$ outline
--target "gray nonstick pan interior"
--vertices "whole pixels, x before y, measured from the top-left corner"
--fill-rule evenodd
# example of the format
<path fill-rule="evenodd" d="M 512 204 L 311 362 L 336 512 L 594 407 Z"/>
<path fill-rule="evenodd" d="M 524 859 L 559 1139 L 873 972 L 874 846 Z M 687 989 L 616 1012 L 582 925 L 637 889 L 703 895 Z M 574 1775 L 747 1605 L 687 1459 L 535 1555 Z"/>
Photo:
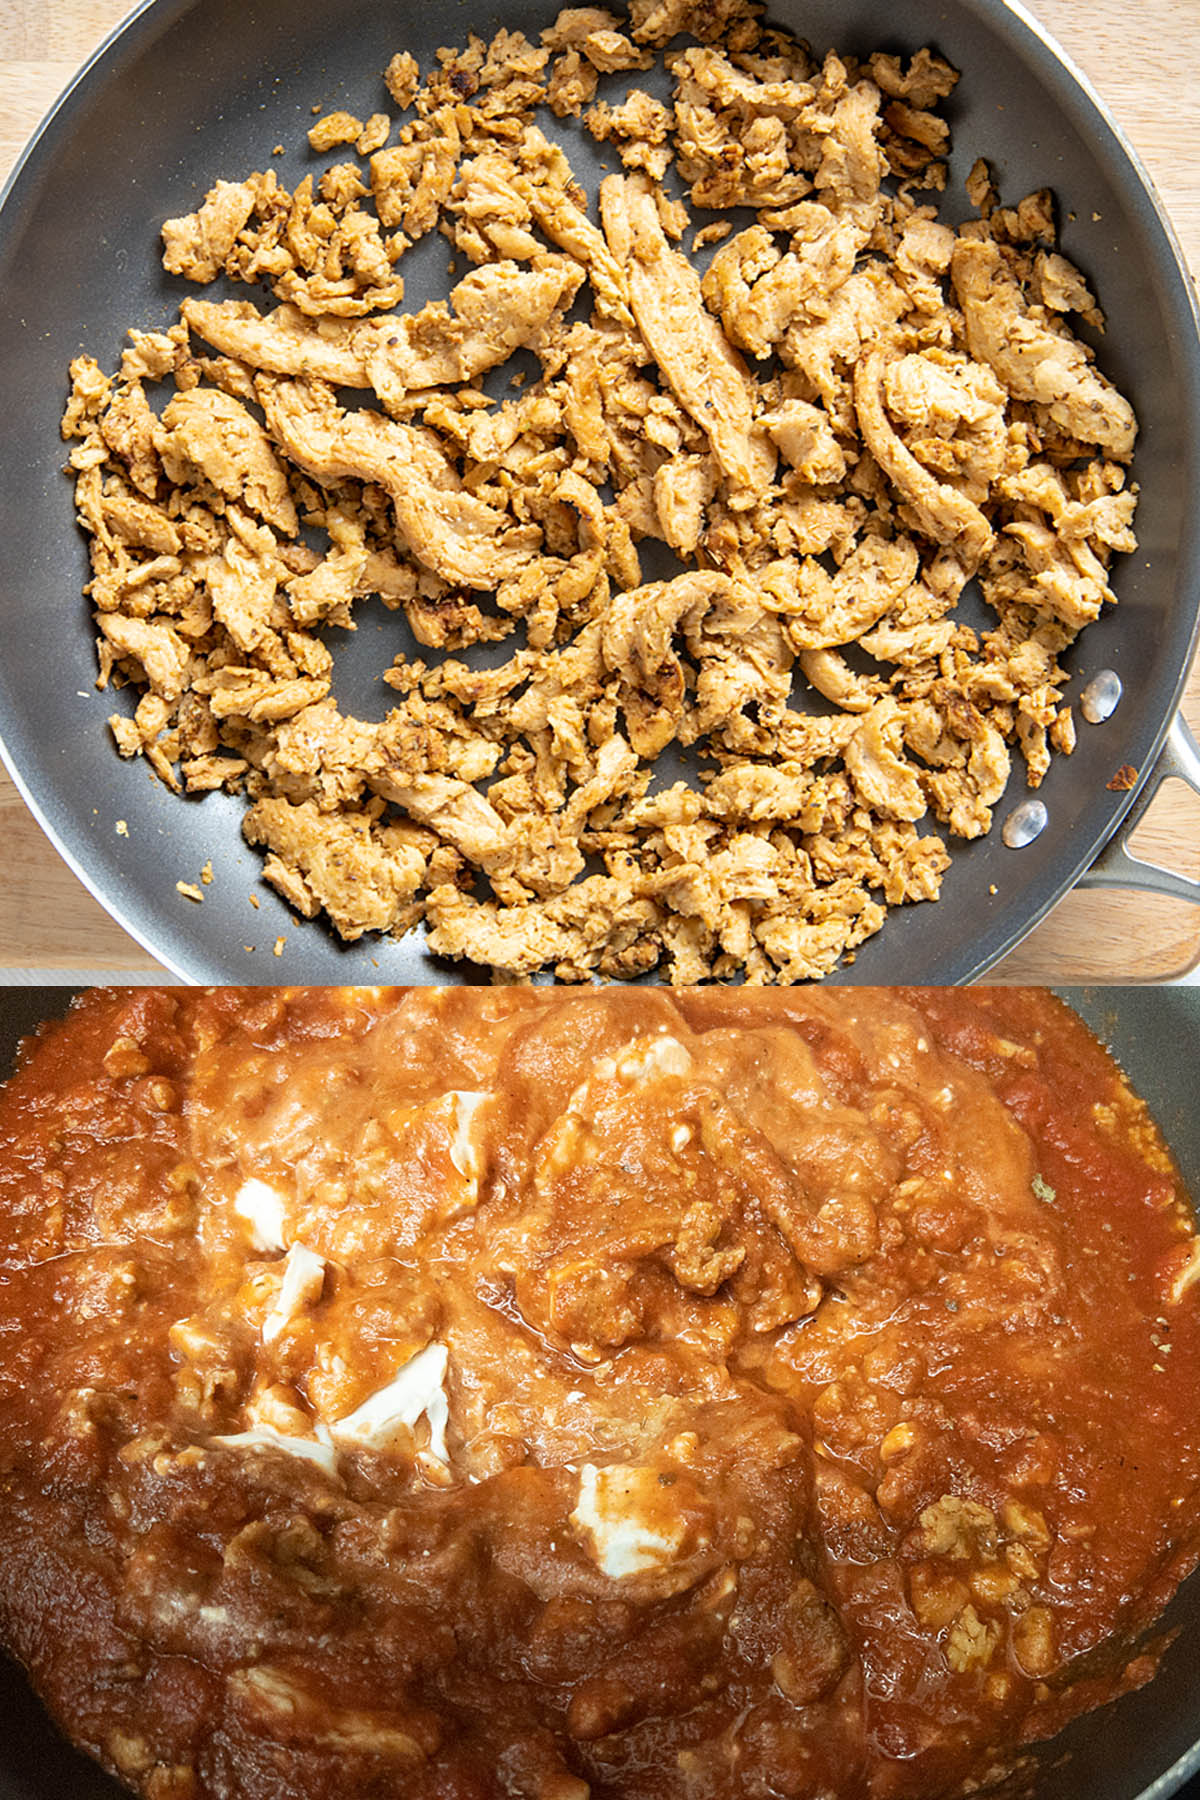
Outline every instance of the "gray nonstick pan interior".
<path fill-rule="evenodd" d="M 1147 1687 L 1079 1721 L 1037 1754 L 1040 1766 L 1033 1800 L 1166 1800 L 1200 1769 L 1200 1572 L 1184 1584 L 1165 1616 L 1165 1626 L 1178 1633 L 1155 1680 Z M 1194 1071 L 1200 1056 L 1200 993 L 1186 988 L 1059 990 L 1111 1048 L 1152 1111 L 1174 1150 L 1192 1194 L 1200 1196 L 1200 1114 L 1196 1110 Z M 0 1657 L 0 1718 L 6 1727 L 0 1747 L 0 1800 L 119 1800 L 123 1791 L 96 1766 L 72 1751 L 48 1721 L 19 1671 Z M 70 1000 L 70 989 L 0 989 L 0 1077 L 9 1070 L 17 1042 L 43 1018 L 62 1014 Z M 1188 1790 L 1188 1800 L 1195 1800 L 1200 1778 Z"/>
<path fill-rule="evenodd" d="M 5 410 L 0 567 L 5 653 L 0 672 L 0 735 L 11 764 L 49 834 L 111 912 L 174 970 L 193 980 L 467 980 L 480 972 L 432 961 L 419 934 L 344 947 L 320 924 L 297 927 L 284 904 L 258 881 L 259 859 L 239 837 L 240 802 L 219 794 L 182 804 L 114 752 L 103 723 L 113 699 L 95 694 L 92 634 L 80 590 L 87 565 L 57 436 L 67 360 L 83 348 L 113 368 L 127 326 L 170 323 L 186 284 L 165 277 L 158 260 L 160 221 L 194 206 L 212 180 L 272 166 L 289 185 L 314 163 L 303 142 L 316 106 L 368 112 L 389 103 L 378 72 L 401 46 L 429 65 L 436 45 L 507 25 L 536 33 L 553 15 L 549 0 L 467 0 L 452 9 L 345 0 L 336 9 L 315 0 L 155 0 L 119 35 L 60 106 L 27 159 L 0 214 L 0 362 Z M 1125 699 L 1104 727 L 1083 726 L 1077 755 L 1057 761 L 1043 789 L 1051 827 L 1022 852 L 1006 851 L 998 837 L 959 849 L 940 903 L 896 912 L 842 980 L 969 980 L 1025 933 L 1088 863 L 1131 799 L 1106 785 L 1122 764 L 1148 771 L 1174 708 L 1189 660 L 1200 595 L 1200 545 L 1191 502 L 1200 470 L 1200 360 L 1191 287 L 1140 174 L 1102 114 L 1022 14 L 994 0 L 774 0 L 772 15 L 822 48 L 911 50 L 928 41 L 965 72 L 950 108 L 955 146 L 947 208 L 965 216 L 964 176 L 977 154 L 989 155 L 1010 199 L 1047 182 L 1064 198 L 1064 247 L 1097 286 L 1109 320 L 1101 362 L 1135 402 L 1144 427 L 1135 472 L 1141 484 L 1140 550 L 1117 570 L 1121 605 L 1084 636 L 1073 692 L 1102 666 L 1120 672 Z M 338 633 L 336 693 L 346 708 L 380 718 L 393 697 L 378 679 L 397 651 L 413 648 L 401 617 L 365 604 L 357 634 Z M 435 233 L 405 257 L 406 307 L 445 292 L 447 246 Z M 550 122 L 592 184 L 600 173 L 599 150 L 574 122 Z M 199 907 L 175 893 L 211 856 L 216 876 Z M 628 78 L 608 77 L 601 91 L 621 98 Z"/>

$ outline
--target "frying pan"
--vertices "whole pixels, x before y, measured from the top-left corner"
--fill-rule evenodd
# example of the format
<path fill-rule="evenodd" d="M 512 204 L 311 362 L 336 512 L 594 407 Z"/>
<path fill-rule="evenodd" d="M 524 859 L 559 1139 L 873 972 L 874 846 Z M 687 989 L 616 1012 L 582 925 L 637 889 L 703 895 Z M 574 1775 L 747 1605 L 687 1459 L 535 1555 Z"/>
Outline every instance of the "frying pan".
<path fill-rule="evenodd" d="M 1178 1635 L 1151 1685 L 1081 1720 L 1036 1753 L 1039 1765 L 1034 1800 L 1166 1800 L 1186 1787 L 1185 1800 L 1200 1800 L 1200 1571 L 1182 1585 L 1163 1620 Z M 1200 1060 L 1200 991 L 1182 988 L 1096 988 L 1058 990 L 1110 1047 L 1151 1110 L 1174 1151 L 1191 1194 L 1200 1196 L 1200 1118 L 1195 1105 L 1194 1070 Z M 0 1718 L 7 1727 L 0 1742 L 0 1800 L 120 1800 L 124 1792 L 93 1763 L 74 1752 L 49 1722 L 20 1670 L 0 1657 Z M 0 1078 L 8 1072 L 18 1040 L 44 1019 L 66 1011 L 73 990 L 54 987 L 41 989 L 0 989 Z"/>
<path fill-rule="evenodd" d="M 554 0 L 463 0 L 453 9 L 361 0 L 151 0 L 108 41 L 53 111 L 19 167 L 0 213 L 0 365 L 6 421 L 0 547 L 4 655 L 0 670 L 0 748 L 26 800 L 60 852 L 115 918 L 174 973 L 194 981 L 480 980 L 482 972 L 435 961 L 420 934 L 343 946 L 320 923 L 298 929 L 283 902 L 258 882 L 259 859 L 240 839 L 241 801 L 220 794 L 182 803 L 115 754 L 103 722 L 115 699 L 95 693 L 93 635 L 80 594 L 87 563 L 57 445 L 67 360 L 82 349 L 114 368 L 128 325 L 166 326 L 187 286 L 160 269 L 160 221 L 193 208 L 213 179 L 271 166 L 289 186 L 317 164 L 304 143 L 315 110 L 344 106 L 362 116 L 390 104 L 378 73 L 401 46 L 429 68 L 436 45 L 507 25 L 537 33 L 554 14 Z M 1120 607 L 1090 629 L 1072 663 L 1074 693 L 1101 668 L 1118 671 L 1125 698 L 1105 726 L 1083 726 L 1076 755 L 1056 762 L 1042 790 L 1050 827 L 1023 851 L 1005 849 L 998 832 L 957 852 L 937 908 L 901 909 L 838 980 L 959 982 L 975 978 L 1018 940 L 1091 865 L 1126 813 L 1164 773 L 1154 766 L 1171 731 L 1171 770 L 1200 784 L 1200 757 L 1175 713 L 1195 641 L 1200 593 L 1200 539 L 1191 498 L 1200 486 L 1200 340 L 1192 285 L 1146 176 L 1095 97 L 1022 9 L 988 0 L 774 0 L 772 15 L 822 49 L 911 51 L 928 41 L 965 73 L 949 108 L 954 144 L 945 217 L 965 217 L 964 176 L 978 154 L 992 158 L 1008 199 L 1048 183 L 1063 197 L 1065 250 L 1094 282 L 1109 320 L 1100 361 L 1140 414 L 1138 552 L 1117 568 Z M 367 603 L 356 634 L 334 633 L 336 693 L 345 708 L 378 719 L 393 699 L 378 678 L 397 652 L 415 650 L 403 619 Z M 434 233 L 405 256 L 406 307 L 446 291 L 446 243 Z M 1199 898 L 1200 884 L 1150 875 L 1116 848 L 1089 879 L 1138 879 Z M 549 123 L 592 188 L 601 173 L 600 149 L 575 125 Z M 198 907 L 174 891 L 211 857 L 216 877 Z M 1107 787 L 1120 767 L 1136 769 L 1141 792 Z M 608 77 L 600 92 L 623 96 L 628 77 Z M 1000 815 L 1025 792 L 1016 773 Z M 288 939 L 283 962 L 270 954 L 277 935 Z"/>

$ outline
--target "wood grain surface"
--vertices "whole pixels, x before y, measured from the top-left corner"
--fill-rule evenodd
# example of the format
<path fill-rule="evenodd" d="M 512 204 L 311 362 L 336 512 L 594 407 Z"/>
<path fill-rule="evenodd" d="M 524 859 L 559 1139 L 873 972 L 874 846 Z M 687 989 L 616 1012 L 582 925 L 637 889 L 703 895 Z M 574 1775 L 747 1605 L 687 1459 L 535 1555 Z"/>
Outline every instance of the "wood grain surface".
<path fill-rule="evenodd" d="M 1034 11 L 1099 90 L 1144 161 L 1166 202 L 1194 273 L 1200 272 L 1200 66 L 1192 53 L 1200 35 L 1200 0 L 1034 0 Z M 47 979 L 72 979 L 79 971 L 151 972 L 155 962 L 107 917 L 44 838 L 7 777 L 0 770 L 0 831 L 5 848 L 5 880 L 0 886 L 0 980 L 36 969 Z M 994 980 L 1159 981 L 1179 976 L 1200 962 L 1200 908 L 1133 893 L 1071 893 L 1000 967 Z M 49 106 L 98 44 L 131 9 L 123 0 L 0 0 L 0 181 Z M 1135 846 L 1146 858 L 1200 877 L 1200 806 L 1179 783 L 1166 783 Z M 1192 675 L 1184 712 L 1200 731 L 1200 662 Z"/>

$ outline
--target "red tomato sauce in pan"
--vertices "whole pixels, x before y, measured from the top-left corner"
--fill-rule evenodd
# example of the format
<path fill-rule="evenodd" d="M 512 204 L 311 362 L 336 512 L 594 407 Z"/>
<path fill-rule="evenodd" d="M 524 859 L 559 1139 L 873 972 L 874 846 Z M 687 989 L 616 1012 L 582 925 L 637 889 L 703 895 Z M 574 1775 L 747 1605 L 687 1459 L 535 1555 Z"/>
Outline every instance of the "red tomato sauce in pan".
<path fill-rule="evenodd" d="M 410 1800 L 935 1800 L 1008 1779 L 1036 1740 L 1153 1673 L 1146 1635 L 1200 1547 L 1200 1244 L 1176 1169 L 1142 1103 L 1074 1014 L 1040 990 L 546 991 L 462 989 L 96 990 L 36 1042 L 0 1098 L 0 1631 L 72 1738 L 149 1800 L 325 1800 L 346 1794 Z"/>

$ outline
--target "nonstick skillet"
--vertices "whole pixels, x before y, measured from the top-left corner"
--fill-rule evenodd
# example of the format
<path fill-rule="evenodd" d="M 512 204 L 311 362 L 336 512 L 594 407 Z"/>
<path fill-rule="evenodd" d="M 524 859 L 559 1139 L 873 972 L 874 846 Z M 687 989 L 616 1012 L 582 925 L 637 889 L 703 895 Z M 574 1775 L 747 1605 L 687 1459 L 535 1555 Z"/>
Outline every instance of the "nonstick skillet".
<path fill-rule="evenodd" d="M 116 755 L 104 724 L 113 696 L 96 694 L 93 633 L 80 592 L 87 568 L 57 434 L 67 361 L 82 349 L 113 368 L 127 328 L 172 322 L 185 285 L 165 276 L 158 261 L 161 219 L 193 208 L 213 179 L 270 166 L 290 185 L 312 164 L 303 140 L 317 106 L 366 113 L 389 103 L 379 73 L 397 48 L 411 49 L 427 69 L 437 46 L 506 25 L 536 33 L 554 16 L 554 0 L 460 0 L 454 7 L 356 0 L 151 0 L 108 42 L 56 108 L 21 164 L 0 214 L 0 388 L 4 409 L 1 554 L 0 747 L 27 801 L 62 854 L 115 918 L 173 971 L 191 980 L 463 980 L 482 974 L 431 959 L 420 934 L 343 946 L 320 922 L 297 928 L 284 904 L 259 881 L 259 859 L 240 839 L 241 801 L 218 794 L 184 804 Z M 959 846 L 939 904 L 896 911 L 840 980 L 971 980 L 1011 947 L 1092 863 L 1138 795 L 1109 782 L 1130 768 L 1147 795 L 1192 656 L 1200 597 L 1200 539 L 1191 498 L 1200 486 L 1200 340 L 1191 283 L 1143 172 L 1100 105 L 1022 10 L 993 0 L 773 0 L 770 15 L 822 48 L 908 50 L 930 42 L 964 72 L 950 107 L 954 144 L 946 216 L 966 216 L 963 177 L 978 154 L 990 157 L 1008 199 L 1049 183 L 1062 198 L 1065 250 L 1095 283 L 1109 320 L 1100 362 L 1135 404 L 1143 426 L 1134 473 L 1141 485 L 1140 550 L 1116 569 L 1120 607 L 1087 631 L 1074 656 L 1072 694 L 1102 668 L 1119 673 L 1125 697 L 1106 725 L 1081 727 L 1077 754 L 1056 761 L 1042 790 L 1050 825 L 1024 850 L 1005 849 L 998 829 L 983 843 Z M 393 696 L 378 679 L 398 651 L 413 649 L 402 620 L 374 602 L 362 607 L 357 634 L 334 633 L 336 694 L 346 709 L 381 718 Z M 436 233 L 405 256 L 406 307 L 446 291 L 446 245 Z M 1173 766 L 1200 784 L 1200 761 L 1182 725 L 1173 727 Z M 594 181 L 601 149 L 569 122 L 572 160 Z M 211 858 L 216 876 L 198 907 L 175 892 Z M 1117 848 L 1091 879 L 1137 878 Z M 998 818 L 1025 793 L 1016 771 Z M 1200 886 L 1166 877 L 1167 889 L 1197 897 Z M 288 938 L 283 962 L 270 954 L 277 935 Z"/>
<path fill-rule="evenodd" d="M 1038 1770 L 1031 1800 L 1166 1800 L 1187 1785 L 1185 1800 L 1200 1798 L 1200 1571 L 1184 1583 L 1159 1627 L 1178 1633 L 1151 1685 L 1083 1718 L 1037 1752 Z M 1110 1047 L 1151 1110 L 1175 1153 L 1192 1194 L 1200 1197 L 1200 1114 L 1195 1105 L 1194 1071 L 1200 1059 L 1200 991 L 1180 988 L 1079 988 L 1058 990 Z M 0 1655 L 0 1800 L 120 1800 L 125 1791 L 91 1762 L 74 1752 L 49 1722 L 20 1671 Z M 8 1074 L 18 1041 L 42 1020 L 65 1012 L 73 990 L 56 987 L 37 989 L 0 989 L 0 1080 Z"/>

